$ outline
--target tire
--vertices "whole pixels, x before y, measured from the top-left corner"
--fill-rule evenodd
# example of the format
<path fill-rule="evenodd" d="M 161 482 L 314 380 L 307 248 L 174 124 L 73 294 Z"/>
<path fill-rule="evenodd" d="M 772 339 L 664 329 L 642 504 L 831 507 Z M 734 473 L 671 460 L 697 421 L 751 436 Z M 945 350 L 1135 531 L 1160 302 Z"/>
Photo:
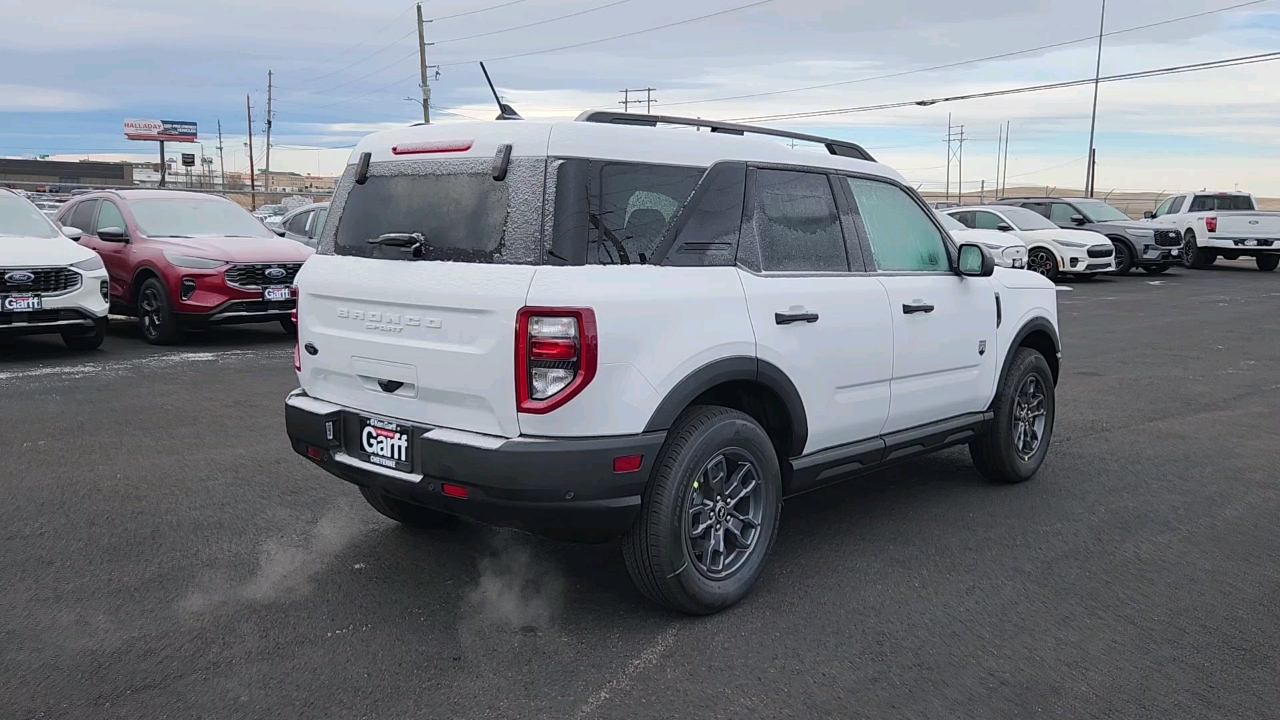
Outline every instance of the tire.
<path fill-rule="evenodd" d="M 762 571 L 776 535 L 781 508 L 781 476 L 776 452 L 770 438 L 756 421 L 742 412 L 722 407 L 698 406 L 686 410 L 673 426 L 658 457 L 636 523 L 623 540 L 622 548 L 628 572 L 643 595 L 672 611 L 704 616 L 726 609 L 745 597 Z M 738 501 L 720 500 L 737 493 Z M 750 523 L 755 523 L 755 532 L 748 532 Z M 754 483 L 745 484 L 754 475 Z"/>
<path fill-rule="evenodd" d="M 158 278 L 150 278 L 143 283 L 138 296 L 138 324 L 144 340 L 153 345 L 167 345 L 179 342 L 183 339 L 183 333 L 172 310 L 167 290 Z"/>
<path fill-rule="evenodd" d="M 1164 273 L 1169 269 L 1169 265 L 1162 265 L 1158 266 L 1147 266 L 1142 268 L 1148 275 L 1158 275 Z"/>
<path fill-rule="evenodd" d="M 1222 258 L 1226 260 L 1231 261 L 1237 260 L 1241 257 L 1239 253 L 1231 252 L 1225 252 L 1221 254 Z"/>
<path fill-rule="evenodd" d="M 1196 236 L 1193 230 L 1188 229 L 1184 236 L 1182 252 L 1184 265 L 1189 268 L 1196 269 L 1201 269 L 1212 265 L 1217 259 L 1216 253 L 1211 250 L 1199 248 L 1196 243 Z"/>
<path fill-rule="evenodd" d="M 297 336 L 297 328 L 295 323 L 290 319 L 283 319 L 279 321 L 284 332 L 288 335 L 293 336 Z"/>
<path fill-rule="evenodd" d="M 1115 263 L 1115 274 L 1121 276 L 1128 275 L 1134 267 L 1134 256 L 1125 242 L 1113 240 Z"/>
<path fill-rule="evenodd" d="M 1059 278 L 1059 267 L 1054 253 L 1046 248 L 1039 247 L 1029 250 L 1027 261 L 1027 269 L 1042 275 L 1053 282 Z"/>
<path fill-rule="evenodd" d="M 1074 276 L 1077 280 L 1086 281 L 1092 281 L 1097 277 L 1098 273 L 1081 273 Z"/>
<path fill-rule="evenodd" d="M 1052 374 L 1046 359 L 1035 350 L 1022 347 L 1016 349 L 1008 369 L 1000 384 L 993 403 L 994 421 L 984 433 L 969 444 L 972 461 L 979 472 L 993 482 L 1016 483 L 1030 479 L 1042 464 L 1051 442 L 1056 405 Z M 1034 411 L 1037 404 L 1025 405 L 1028 387 L 1039 396 L 1040 416 L 1031 417 L 1030 427 L 1039 430 L 1038 438 L 1033 447 L 1029 438 L 1018 429 L 1028 424 L 1018 422 L 1021 413 L 1028 410 Z M 1044 421 L 1036 423 L 1037 417 Z"/>
<path fill-rule="evenodd" d="M 395 499 L 377 489 L 362 486 L 358 488 L 368 504 L 385 517 L 410 527 L 425 529 L 444 527 L 458 521 L 455 516 L 432 509 Z"/>
<path fill-rule="evenodd" d="M 73 334 L 63 333 L 62 338 L 64 343 L 69 349 L 77 351 L 89 351 L 98 349 L 104 341 L 108 322 L 107 318 L 103 317 L 95 321 L 95 327 L 93 332 L 85 334 Z"/>
<path fill-rule="evenodd" d="M 1261 271 L 1267 272 L 1274 271 L 1280 263 L 1280 255 L 1270 254 L 1265 255 L 1259 255 L 1255 256 L 1255 261 L 1257 268 Z"/>

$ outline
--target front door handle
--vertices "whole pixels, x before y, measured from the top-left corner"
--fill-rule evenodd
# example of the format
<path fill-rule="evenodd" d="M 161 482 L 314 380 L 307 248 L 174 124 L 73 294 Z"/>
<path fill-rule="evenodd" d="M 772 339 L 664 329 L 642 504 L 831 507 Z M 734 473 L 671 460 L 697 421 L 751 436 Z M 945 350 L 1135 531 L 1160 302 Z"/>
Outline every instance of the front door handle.
<path fill-rule="evenodd" d="M 935 309 L 934 305 L 921 302 L 916 303 L 903 303 L 903 313 L 908 315 L 918 313 L 930 313 Z"/>
<path fill-rule="evenodd" d="M 775 312 L 775 323 L 778 325 L 786 325 L 799 322 L 812 323 L 816 323 L 819 318 L 819 314 L 804 311 L 786 313 L 782 312 Z"/>

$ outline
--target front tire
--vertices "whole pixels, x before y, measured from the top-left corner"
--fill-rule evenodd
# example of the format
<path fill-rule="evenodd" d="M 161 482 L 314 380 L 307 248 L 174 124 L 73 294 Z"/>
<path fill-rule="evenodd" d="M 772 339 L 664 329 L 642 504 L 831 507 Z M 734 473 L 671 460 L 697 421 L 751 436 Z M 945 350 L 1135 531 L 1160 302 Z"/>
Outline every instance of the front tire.
<path fill-rule="evenodd" d="M 94 331 L 87 334 L 62 334 L 63 343 L 70 349 L 77 351 L 89 351 L 98 349 L 104 341 L 108 322 L 107 317 L 96 319 Z"/>
<path fill-rule="evenodd" d="M 1113 240 L 1114 253 L 1115 259 L 1115 274 L 1121 276 L 1128 275 L 1134 267 L 1134 257 L 1127 244 L 1123 242 Z"/>
<path fill-rule="evenodd" d="M 1188 229 L 1184 235 L 1183 248 L 1183 261 L 1185 266 L 1192 269 L 1200 269 L 1210 266 L 1216 261 L 1217 257 L 1214 251 L 1197 247 L 1195 231 Z"/>
<path fill-rule="evenodd" d="M 446 526 L 457 521 L 456 517 L 439 511 L 405 502 L 389 496 L 378 489 L 360 486 L 359 490 L 370 506 L 384 516 L 410 527 L 422 529 L 430 529 Z"/>
<path fill-rule="evenodd" d="M 1255 260 L 1257 268 L 1261 271 L 1267 272 L 1274 271 L 1280 263 L 1280 255 L 1270 254 L 1268 255 L 1256 255 Z"/>
<path fill-rule="evenodd" d="M 1002 379 L 993 404 L 994 420 L 990 427 L 969 445 L 972 461 L 981 474 L 994 482 L 1015 483 L 1030 479 L 1040 467 L 1048 451 L 1052 435 L 1056 405 L 1052 373 L 1046 360 L 1038 351 L 1021 347 L 1016 349 L 1007 372 Z"/>
<path fill-rule="evenodd" d="M 138 322 L 144 340 L 153 345 L 167 345 L 179 342 L 183 339 L 183 333 L 172 310 L 167 290 L 158 278 L 149 278 L 143 284 L 138 297 Z"/>
<path fill-rule="evenodd" d="M 704 406 L 687 409 L 673 426 L 655 465 L 654 473 L 645 492 L 640 515 L 621 545 L 628 572 L 643 595 L 672 611 L 705 616 L 726 609 L 744 598 L 760 575 L 776 535 L 781 507 L 781 476 L 777 454 L 769 437 L 754 419 L 738 410 Z"/>
<path fill-rule="evenodd" d="M 1164 273 L 1169 269 L 1169 265 L 1161 265 L 1159 266 L 1148 266 L 1142 268 L 1148 275 L 1158 275 Z"/>
<path fill-rule="evenodd" d="M 1046 248 L 1034 248 L 1029 252 L 1027 263 L 1028 269 L 1038 273 L 1052 281 L 1056 281 L 1059 276 L 1059 268 L 1056 258 L 1052 252 Z"/>

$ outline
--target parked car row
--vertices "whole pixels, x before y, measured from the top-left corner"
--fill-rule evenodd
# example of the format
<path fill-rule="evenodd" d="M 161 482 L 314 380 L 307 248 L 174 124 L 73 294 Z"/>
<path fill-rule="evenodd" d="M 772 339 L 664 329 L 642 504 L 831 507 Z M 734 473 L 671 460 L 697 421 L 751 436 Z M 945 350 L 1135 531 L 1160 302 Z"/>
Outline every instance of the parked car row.
<path fill-rule="evenodd" d="M 74 348 L 101 344 L 108 313 L 136 317 L 144 340 L 157 345 L 180 342 L 188 330 L 215 325 L 276 321 L 293 333 L 293 279 L 312 250 L 303 244 L 277 236 L 238 204 L 218 196 L 170 190 L 111 190 L 81 194 L 64 205 L 52 222 L 27 200 L 12 193 L 0 193 L 0 236 L 6 236 L 0 250 L 0 294 L 3 298 L 0 334 L 61 333 Z"/>

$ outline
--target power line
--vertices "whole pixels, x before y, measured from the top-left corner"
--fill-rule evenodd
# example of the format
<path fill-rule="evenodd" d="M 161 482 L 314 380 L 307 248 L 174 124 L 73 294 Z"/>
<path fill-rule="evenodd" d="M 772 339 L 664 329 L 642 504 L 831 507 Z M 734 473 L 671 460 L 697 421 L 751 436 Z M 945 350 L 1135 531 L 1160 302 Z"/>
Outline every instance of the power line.
<path fill-rule="evenodd" d="M 918 74 L 996 60 L 1097 40 L 1098 36 L 1096 33 L 1089 36 L 1020 50 L 922 68 L 874 76 L 801 87 L 732 96 L 664 103 L 662 105 L 667 107 L 755 98 L 836 87 Z M 1213 10 L 1178 17 L 1105 33 L 1103 38 L 1143 30 L 1263 3 L 1271 0 L 1249 0 L 1249 1 Z"/>
<path fill-rule="evenodd" d="M 349 47 L 328 60 L 335 60 L 355 49 L 364 45 L 393 25 L 406 13 L 415 6 L 410 4 L 389 22 L 364 40 L 357 44 Z M 316 63 L 293 72 L 301 73 L 319 67 L 325 63 Z M 311 79 L 313 80 L 328 76 L 334 73 L 331 73 Z"/>
<path fill-rule="evenodd" d="M 510 1 L 495 5 L 450 15 L 441 16 L 433 18 L 434 21 L 440 21 L 477 14 L 507 7 L 529 1 L 527 0 L 510 0 Z"/>
<path fill-rule="evenodd" d="M 1066 81 L 940 98 L 792 113 L 729 119 L 731 121 L 752 123 L 768 121 L 800 119 L 917 106 L 926 107 L 941 103 L 1027 93 L 1092 84 L 1096 81 L 1093 77 L 1076 80 Z M 1178 66 L 1173 66 L 1100 77 L 1096 82 L 1112 82 L 1176 74 L 1280 60 L 1280 51 Z"/>

